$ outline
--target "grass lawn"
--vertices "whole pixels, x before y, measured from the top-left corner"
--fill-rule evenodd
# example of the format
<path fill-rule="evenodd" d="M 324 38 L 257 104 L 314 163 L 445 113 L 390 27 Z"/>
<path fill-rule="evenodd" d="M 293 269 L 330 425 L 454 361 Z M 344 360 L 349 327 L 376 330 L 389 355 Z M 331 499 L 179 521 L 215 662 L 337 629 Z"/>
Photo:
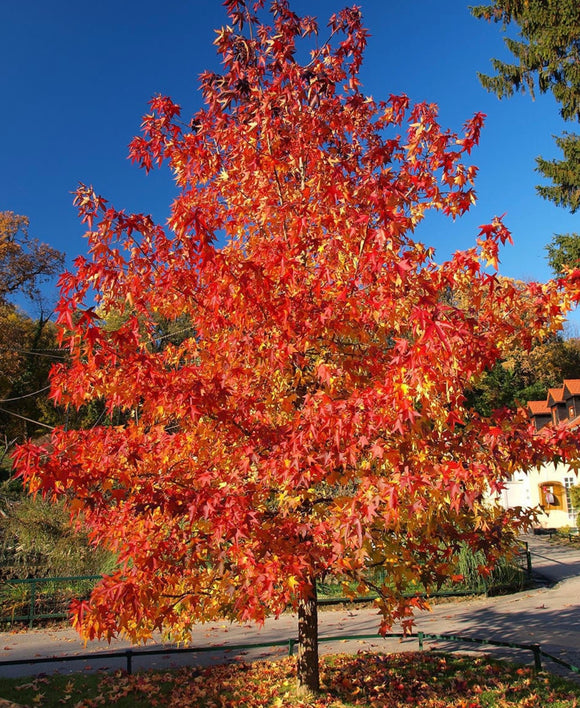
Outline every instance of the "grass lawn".
<path fill-rule="evenodd" d="M 326 656 L 321 661 L 322 692 L 318 697 L 298 698 L 295 691 L 295 658 L 249 664 L 237 663 L 200 669 L 186 668 L 163 672 L 141 672 L 131 676 L 123 674 L 88 674 L 20 679 L 0 679 L 0 696 L 24 706 L 91 708 L 101 706 L 136 708 L 152 706 L 178 708 L 273 707 L 350 708 L 356 706 L 379 708 L 407 708 L 414 706 L 429 708 L 569 708 L 580 706 L 580 685 L 546 674 L 535 675 L 532 670 L 485 658 L 422 652 L 399 654 L 368 653 Z"/>

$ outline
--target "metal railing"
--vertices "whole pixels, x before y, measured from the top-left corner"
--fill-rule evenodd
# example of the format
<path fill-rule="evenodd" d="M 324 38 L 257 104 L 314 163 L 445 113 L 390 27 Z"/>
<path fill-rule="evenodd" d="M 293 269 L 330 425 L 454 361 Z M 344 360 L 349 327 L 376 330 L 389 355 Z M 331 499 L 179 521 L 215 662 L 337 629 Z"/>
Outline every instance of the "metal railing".
<path fill-rule="evenodd" d="M 34 578 L 6 580 L 0 584 L 0 622 L 17 623 L 27 623 L 31 628 L 36 621 L 50 619 L 66 619 L 69 615 L 69 607 L 72 600 L 85 598 L 89 596 L 92 589 L 101 578 L 100 574 L 90 576 L 71 576 L 48 578 Z"/>
<path fill-rule="evenodd" d="M 102 577 L 98 575 L 41 578 L 13 579 L 0 582 L 0 623 L 24 623 L 31 627 L 39 621 L 65 619 L 69 616 L 69 607 L 72 600 L 88 598 L 92 589 Z M 353 600 L 339 593 L 331 595 L 322 583 L 319 587 L 319 605 L 326 605 L 355 602 L 369 602 L 376 598 L 377 594 L 370 594 Z M 478 588 L 461 587 L 451 588 L 430 594 L 431 597 L 447 597 L 472 595 L 498 591 L 497 586 L 482 586 Z M 514 561 L 523 573 L 526 582 L 530 582 L 532 575 L 531 555 L 527 543 L 522 542 L 520 552 Z M 384 570 L 378 569 L 374 579 L 377 584 L 384 582 Z M 422 595 L 418 592 L 409 592 L 409 596 Z"/>
<path fill-rule="evenodd" d="M 477 586 L 457 584 L 453 586 L 444 586 L 442 590 L 428 593 L 419 588 L 415 591 L 410 591 L 404 595 L 408 597 L 460 597 L 474 595 L 496 595 L 524 590 L 531 582 L 533 577 L 532 558 L 528 543 L 522 540 L 518 542 L 518 547 L 509 565 L 514 572 L 520 574 L 519 580 L 514 577 L 506 582 L 494 577 L 487 578 L 479 577 Z M 318 583 L 319 604 L 324 605 L 338 604 L 346 602 L 361 603 L 371 601 L 377 598 L 377 593 L 371 593 L 351 599 L 339 593 L 333 595 L 330 589 L 335 586 L 331 583 Z M 385 568 L 378 567 L 372 574 L 371 578 L 375 585 L 382 585 L 385 581 Z"/>
<path fill-rule="evenodd" d="M 243 644 L 223 644 L 219 646 L 164 648 L 151 650 L 127 649 L 117 651 L 32 658 L 0 661 L 0 667 L 11 666 L 98 660 L 103 659 L 125 659 L 126 673 L 133 674 L 133 660 L 138 657 L 165 656 L 184 654 L 195 654 L 213 652 L 222 652 L 245 651 L 262 648 L 287 647 L 289 656 L 293 655 L 297 641 L 296 637 L 282 640 L 261 643 Z M 425 639 L 461 644 L 474 644 L 532 652 L 535 671 L 542 671 L 542 657 L 546 658 L 576 674 L 580 674 L 580 668 L 542 650 L 540 644 L 527 644 L 451 634 L 435 634 L 420 632 L 416 634 L 392 633 L 383 634 L 337 635 L 319 637 L 318 642 L 374 640 L 393 638 L 417 640 L 421 652 L 424 648 Z"/>

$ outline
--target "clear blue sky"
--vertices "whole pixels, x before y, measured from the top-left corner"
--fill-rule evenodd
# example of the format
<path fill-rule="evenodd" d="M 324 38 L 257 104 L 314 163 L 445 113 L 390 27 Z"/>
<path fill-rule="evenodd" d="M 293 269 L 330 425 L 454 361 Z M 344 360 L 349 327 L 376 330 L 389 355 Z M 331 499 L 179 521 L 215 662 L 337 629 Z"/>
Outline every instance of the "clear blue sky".
<path fill-rule="evenodd" d="M 191 113 L 201 105 L 197 76 L 205 69 L 220 67 L 213 47 L 214 29 L 227 22 L 221 0 L 101 0 L 91 4 L 70 0 L 1 2 L 0 84 L 3 106 L 0 116 L 2 155 L 0 162 L 0 210 L 11 210 L 30 217 L 32 235 L 66 252 L 68 262 L 85 250 L 84 230 L 72 205 L 72 192 L 80 181 L 90 184 L 118 208 L 150 213 L 163 222 L 174 191 L 167 171 L 146 175 L 127 160 L 127 144 L 137 132 L 149 98 L 156 93 L 169 95 Z M 378 99 L 404 92 L 414 101 L 437 102 L 442 126 L 457 130 L 476 111 L 488 114 L 480 146 L 472 155 L 480 170 L 477 184 L 478 202 L 469 215 L 455 223 L 443 218 L 429 219 L 420 232 L 421 240 L 436 247 L 439 258 L 472 245 L 479 225 L 502 213 L 516 243 L 502 252 L 501 272 L 515 278 L 542 280 L 550 278 L 544 247 L 554 234 L 580 230 L 579 219 L 536 196 L 535 157 L 540 154 L 547 158 L 559 156 L 551 136 L 565 129 L 551 95 L 532 102 L 528 95 L 501 101 L 481 88 L 475 72 L 491 70 L 490 57 L 508 57 L 498 26 L 473 19 L 464 0 L 357 0 L 371 35 L 361 76 L 364 91 Z M 344 0 L 294 0 L 292 8 L 300 14 L 315 14 L 324 26 L 329 16 L 347 4 Z"/>

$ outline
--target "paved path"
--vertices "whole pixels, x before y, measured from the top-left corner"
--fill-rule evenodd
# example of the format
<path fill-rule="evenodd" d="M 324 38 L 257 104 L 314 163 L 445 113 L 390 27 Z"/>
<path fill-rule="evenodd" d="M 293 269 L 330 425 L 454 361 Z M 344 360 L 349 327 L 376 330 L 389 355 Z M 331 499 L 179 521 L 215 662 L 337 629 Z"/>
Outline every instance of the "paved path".
<path fill-rule="evenodd" d="M 464 636 L 527 644 L 538 643 L 543 650 L 576 666 L 580 666 L 580 547 L 573 548 L 557 546 L 544 537 L 528 537 L 535 570 L 554 585 L 503 597 L 456 600 L 435 605 L 431 613 L 423 613 L 417 617 L 416 630 L 434 634 L 459 634 Z M 47 663 L 17 666 L 0 666 L 0 676 L 15 676 L 57 671 L 64 672 L 124 667 L 125 660 L 99 659 L 99 653 L 131 647 L 126 641 L 115 641 L 109 646 L 103 642 L 91 642 L 85 647 L 73 630 L 57 628 L 11 633 L 0 633 L 0 661 L 18 659 L 91 654 L 90 661 L 73 661 L 56 664 Z M 245 650 L 228 650 L 227 645 L 258 643 L 288 639 L 296 636 L 296 617 L 290 614 L 268 620 L 260 631 L 251 625 L 240 626 L 222 623 L 213 623 L 196 627 L 192 637 L 192 646 L 223 646 L 222 650 L 211 653 L 134 657 L 133 668 L 160 668 L 185 664 L 204 664 L 231 659 L 249 660 L 286 654 L 287 648 Z M 319 618 L 320 637 L 376 634 L 380 620 L 374 609 L 341 609 L 321 611 Z M 384 639 L 378 637 L 371 640 L 340 640 L 321 643 L 321 652 L 341 652 L 372 648 L 387 651 L 415 650 L 418 646 L 416 639 Z M 531 652 L 515 653 L 487 646 L 483 648 L 486 652 L 509 656 L 525 663 L 531 663 Z M 430 640 L 425 642 L 425 648 L 457 649 L 459 645 Z M 145 648 L 158 649 L 171 646 L 160 643 Z M 465 645 L 464 650 L 481 650 L 475 645 Z M 552 663 L 545 663 L 550 670 L 557 666 Z"/>

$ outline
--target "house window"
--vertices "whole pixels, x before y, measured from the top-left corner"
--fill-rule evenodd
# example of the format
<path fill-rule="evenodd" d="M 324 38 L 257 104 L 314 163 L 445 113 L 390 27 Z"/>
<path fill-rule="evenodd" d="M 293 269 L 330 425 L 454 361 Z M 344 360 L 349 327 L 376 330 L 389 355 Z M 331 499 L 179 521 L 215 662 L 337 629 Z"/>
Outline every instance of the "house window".
<path fill-rule="evenodd" d="M 575 417 L 574 411 L 574 407 L 572 406 L 570 406 L 569 409 L 569 418 L 571 419 Z"/>
<path fill-rule="evenodd" d="M 557 482 L 548 482 L 540 484 L 540 502 L 545 512 L 557 510 L 564 510 L 564 505 L 566 497 L 565 489 L 561 483 Z"/>
<path fill-rule="evenodd" d="M 570 488 L 574 486 L 577 481 L 575 477 L 570 476 L 564 478 L 564 483 L 568 515 L 569 518 L 575 526 L 578 514 L 580 510 L 576 508 L 574 508 L 571 499 Z"/>

